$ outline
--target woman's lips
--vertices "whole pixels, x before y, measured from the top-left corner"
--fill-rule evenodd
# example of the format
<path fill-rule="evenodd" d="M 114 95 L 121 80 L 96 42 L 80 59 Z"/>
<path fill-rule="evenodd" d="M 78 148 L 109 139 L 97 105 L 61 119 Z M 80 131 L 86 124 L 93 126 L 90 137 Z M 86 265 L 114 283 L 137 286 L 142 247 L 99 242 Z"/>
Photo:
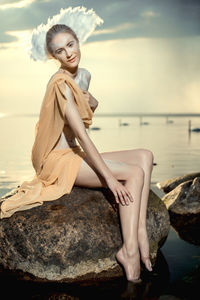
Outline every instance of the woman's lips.
<path fill-rule="evenodd" d="M 73 59 L 67 61 L 70 62 L 74 62 L 75 58 L 76 59 L 76 55 Z"/>

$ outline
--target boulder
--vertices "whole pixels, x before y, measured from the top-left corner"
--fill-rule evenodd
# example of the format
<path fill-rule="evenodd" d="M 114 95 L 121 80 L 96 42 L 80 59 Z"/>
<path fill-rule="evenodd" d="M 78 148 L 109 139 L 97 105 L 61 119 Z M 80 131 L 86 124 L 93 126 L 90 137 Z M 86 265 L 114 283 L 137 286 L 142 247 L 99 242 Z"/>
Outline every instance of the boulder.
<path fill-rule="evenodd" d="M 167 209 L 176 214 L 185 215 L 195 214 L 199 214 L 200 212 L 200 177 L 197 177 L 191 180 L 188 180 L 180 184 L 170 192 L 163 196 L 162 199 L 165 204 L 167 208 Z"/>
<path fill-rule="evenodd" d="M 43 281 L 76 282 L 86 280 L 113 278 L 121 276 L 124 274 L 121 266 L 117 262 L 115 258 L 115 254 L 122 244 L 122 238 L 119 215 L 118 206 L 115 202 L 112 192 L 106 188 L 85 188 L 74 186 L 69 195 L 64 195 L 57 200 L 45 202 L 43 205 L 24 211 L 18 211 L 9 218 L 0 219 L 0 263 L 4 270 L 9 270 L 14 272 L 18 272 L 21 279 L 28 279 L 34 281 Z M 167 237 L 170 227 L 169 214 L 164 204 L 156 194 L 150 190 L 147 215 L 147 227 L 150 243 L 151 258 L 153 263 L 155 262 L 158 249 L 162 246 Z"/>
<path fill-rule="evenodd" d="M 195 245 L 200 245 L 200 234 L 199 236 L 200 228 L 200 176 L 195 178 L 187 181 L 180 184 L 173 190 L 167 194 L 162 197 L 162 199 L 166 206 L 169 212 L 170 216 L 170 222 L 178 234 L 180 238 L 186 241 Z"/>
<path fill-rule="evenodd" d="M 168 193 L 174 189 L 180 184 L 186 181 L 191 180 L 192 180 L 197 177 L 200 177 L 200 173 L 198 172 L 194 172 L 196 173 L 190 173 L 185 175 L 172 178 L 165 180 L 162 182 L 157 183 L 157 187 L 161 189 L 166 193 Z"/>

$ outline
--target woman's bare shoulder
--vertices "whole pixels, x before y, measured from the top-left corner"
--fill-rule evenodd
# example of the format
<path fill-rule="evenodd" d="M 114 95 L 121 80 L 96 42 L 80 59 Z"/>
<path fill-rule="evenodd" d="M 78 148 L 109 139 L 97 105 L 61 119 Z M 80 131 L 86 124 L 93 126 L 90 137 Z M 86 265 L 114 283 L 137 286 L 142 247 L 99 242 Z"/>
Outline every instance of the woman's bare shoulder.
<path fill-rule="evenodd" d="M 91 76 L 91 74 L 88 69 L 84 68 L 78 68 L 89 77 Z"/>

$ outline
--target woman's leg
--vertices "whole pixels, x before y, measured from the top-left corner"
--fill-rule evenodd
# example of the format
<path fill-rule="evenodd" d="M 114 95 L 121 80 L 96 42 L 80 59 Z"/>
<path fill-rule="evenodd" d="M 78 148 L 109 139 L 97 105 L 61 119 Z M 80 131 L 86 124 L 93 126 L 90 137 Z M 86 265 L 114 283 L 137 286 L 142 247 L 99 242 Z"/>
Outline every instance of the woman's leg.
<path fill-rule="evenodd" d="M 143 169 L 136 165 L 120 162 L 109 160 L 103 158 L 105 162 L 108 166 L 112 172 L 116 179 L 125 181 L 125 185 L 129 190 L 134 198 L 134 202 L 129 202 L 129 205 L 123 205 L 119 202 L 119 206 L 120 220 L 122 229 L 123 241 L 123 245 L 116 254 L 117 259 L 124 267 L 126 274 L 128 280 L 133 281 L 137 280 L 140 275 L 140 256 L 138 244 L 138 226 L 140 211 L 140 203 L 142 190 L 144 182 L 144 174 Z M 77 176 L 75 183 L 75 185 L 89 187 L 101 187 L 102 183 L 98 176 L 90 166 L 90 162 L 85 158 L 82 163 Z"/>
<path fill-rule="evenodd" d="M 123 162 L 140 166 L 144 171 L 145 176 L 144 177 L 144 185 L 142 191 L 140 211 L 139 221 L 138 236 L 138 241 L 142 260 L 145 264 L 146 268 L 150 271 L 152 270 L 150 261 L 149 256 L 149 242 L 146 227 L 146 217 L 147 209 L 149 194 L 151 179 L 151 175 L 153 167 L 153 161 L 154 157 L 152 152 L 147 149 L 133 149 L 129 150 L 126 150 L 100 153 L 104 159 L 112 159 L 119 162 Z"/>
<path fill-rule="evenodd" d="M 130 176 L 128 180 L 126 180 L 125 185 L 132 195 L 134 199 L 134 202 L 130 202 L 130 204 L 124 206 L 119 203 L 119 208 L 120 220 L 122 229 L 123 237 L 123 246 L 119 250 L 116 255 L 117 260 L 122 263 L 125 269 L 127 275 L 127 279 L 133 282 L 139 280 L 140 270 L 140 256 L 138 240 L 138 225 L 140 212 L 141 198 L 142 190 L 144 182 L 144 171 L 139 167 L 135 167 L 132 171 L 134 175 Z"/>

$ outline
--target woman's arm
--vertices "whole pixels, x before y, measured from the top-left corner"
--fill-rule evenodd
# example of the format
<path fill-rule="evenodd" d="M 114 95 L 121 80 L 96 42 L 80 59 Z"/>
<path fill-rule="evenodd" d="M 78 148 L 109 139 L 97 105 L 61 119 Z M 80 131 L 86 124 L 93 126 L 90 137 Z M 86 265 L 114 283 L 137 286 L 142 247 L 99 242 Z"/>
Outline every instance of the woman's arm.
<path fill-rule="evenodd" d="M 100 174 L 105 181 L 103 184 L 110 189 L 113 193 L 115 197 L 117 203 L 121 202 L 122 206 L 128 204 L 129 199 L 132 203 L 133 199 L 132 196 L 128 189 L 117 180 L 112 173 L 105 163 L 94 144 L 88 135 L 83 122 L 81 118 L 75 103 L 73 95 L 67 84 L 67 101 L 65 115 L 69 124 L 79 143 L 83 149 L 86 154 L 89 161 L 97 175 Z"/>
<path fill-rule="evenodd" d="M 67 95 L 67 101 L 66 110 L 65 114 L 68 122 L 71 128 L 79 143 L 85 152 L 92 165 L 94 168 L 105 180 L 112 176 L 113 177 L 112 173 L 105 163 L 88 135 L 83 122 L 81 118 L 75 103 L 73 95 L 70 89 L 66 83 Z"/>

